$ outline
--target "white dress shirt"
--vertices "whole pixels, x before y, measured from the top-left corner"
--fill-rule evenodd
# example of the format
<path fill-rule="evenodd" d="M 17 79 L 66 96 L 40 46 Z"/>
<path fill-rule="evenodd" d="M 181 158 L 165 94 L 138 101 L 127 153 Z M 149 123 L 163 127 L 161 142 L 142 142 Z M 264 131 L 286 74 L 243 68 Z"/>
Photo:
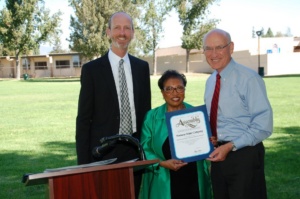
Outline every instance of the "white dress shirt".
<path fill-rule="evenodd" d="M 117 92 L 118 96 L 119 104 L 119 108 L 121 111 L 121 103 L 120 94 L 119 79 L 118 70 L 119 66 L 119 62 L 122 58 L 125 62 L 123 63 L 124 67 L 127 85 L 129 97 L 130 104 L 131 110 L 133 132 L 136 132 L 136 118 L 134 100 L 134 94 L 133 85 L 131 68 L 130 61 L 128 56 L 128 52 L 123 58 L 120 57 L 117 55 L 110 49 L 108 53 L 108 57 L 110 62 L 113 74 Z"/>

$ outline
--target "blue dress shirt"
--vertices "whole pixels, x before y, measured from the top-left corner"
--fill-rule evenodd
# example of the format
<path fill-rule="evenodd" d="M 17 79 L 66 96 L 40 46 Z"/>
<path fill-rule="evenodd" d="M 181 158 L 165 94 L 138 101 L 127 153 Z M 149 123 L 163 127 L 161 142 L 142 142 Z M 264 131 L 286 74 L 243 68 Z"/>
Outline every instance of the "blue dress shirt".
<path fill-rule="evenodd" d="M 221 72 L 221 83 L 217 121 L 217 129 L 218 141 L 232 141 L 237 149 L 247 146 L 253 146 L 267 138 L 272 134 L 273 126 L 273 115 L 271 106 L 267 97 L 266 88 L 263 79 L 254 71 L 242 65 L 237 63 L 232 58 L 230 62 Z M 217 70 L 208 78 L 206 84 L 205 94 L 204 98 L 208 114 L 210 114 L 211 103 L 215 87 Z"/>

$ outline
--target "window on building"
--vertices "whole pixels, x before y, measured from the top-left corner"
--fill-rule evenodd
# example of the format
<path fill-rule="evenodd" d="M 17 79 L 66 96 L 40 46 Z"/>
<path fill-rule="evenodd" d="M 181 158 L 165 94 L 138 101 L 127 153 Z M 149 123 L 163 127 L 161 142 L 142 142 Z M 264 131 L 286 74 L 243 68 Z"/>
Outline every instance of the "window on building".
<path fill-rule="evenodd" d="M 78 68 L 82 66 L 81 65 L 80 59 L 78 55 L 74 55 L 76 56 L 73 56 L 72 60 L 73 58 L 73 66 L 74 68 Z"/>
<path fill-rule="evenodd" d="M 47 70 L 47 62 L 35 62 L 35 70 Z"/>
<path fill-rule="evenodd" d="M 70 68 L 70 61 L 68 60 L 57 60 L 56 63 L 56 68 L 59 69 L 66 68 Z"/>
<path fill-rule="evenodd" d="M 23 58 L 25 59 L 22 59 L 22 64 L 23 70 L 30 70 L 30 63 L 28 59 L 27 58 Z"/>

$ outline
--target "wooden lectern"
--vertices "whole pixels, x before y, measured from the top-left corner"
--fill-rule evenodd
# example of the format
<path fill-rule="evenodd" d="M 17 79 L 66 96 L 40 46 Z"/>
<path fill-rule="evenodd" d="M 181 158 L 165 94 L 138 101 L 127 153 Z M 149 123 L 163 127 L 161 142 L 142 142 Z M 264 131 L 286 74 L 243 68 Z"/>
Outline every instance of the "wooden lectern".
<path fill-rule="evenodd" d="M 133 172 L 144 168 L 152 164 L 159 162 L 159 160 L 143 160 L 145 161 L 128 162 L 108 165 L 104 165 L 73 169 L 50 172 L 28 175 L 25 185 L 28 186 L 42 184 L 48 184 L 49 199 L 85 199 L 83 198 L 92 199 L 135 199 Z"/>

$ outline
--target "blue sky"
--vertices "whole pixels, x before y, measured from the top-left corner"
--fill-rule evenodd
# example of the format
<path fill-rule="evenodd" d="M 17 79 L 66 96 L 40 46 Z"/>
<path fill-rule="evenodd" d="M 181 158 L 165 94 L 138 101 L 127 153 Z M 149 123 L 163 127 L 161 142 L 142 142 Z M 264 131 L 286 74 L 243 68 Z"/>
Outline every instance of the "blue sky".
<path fill-rule="evenodd" d="M 278 30 L 285 34 L 288 27 L 293 35 L 294 36 L 300 36 L 300 14 L 298 14 L 300 7 L 300 0 L 224 0 L 220 0 L 210 7 L 211 17 L 219 19 L 222 21 L 218 24 L 218 28 L 222 28 L 230 33 L 233 41 L 242 42 L 243 40 L 251 38 L 252 34 L 252 26 L 259 30 L 262 26 L 266 31 L 270 27 L 275 35 Z M 171 14 L 164 23 L 164 36 L 159 45 L 160 48 L 180 45 L 181 43 L 180 37 L 182 33 L 182 29 L 178 21 L 177 13 L 173 12 Z M 68 43 L 66 40 L 70 34 L 69 27 L 70 16 L 73 12 L 72 8 L 68 6 L 68 0 L 45 0 L 45 6 L 54 12 L 61 10 L 64 14 L 62 20 L 61 27 L 63 31 L 62 40 L 62 46 L 67 49 Z M 4 5 L 4 1 L 0 0 L 0 9 L 2 9 Z"/>

